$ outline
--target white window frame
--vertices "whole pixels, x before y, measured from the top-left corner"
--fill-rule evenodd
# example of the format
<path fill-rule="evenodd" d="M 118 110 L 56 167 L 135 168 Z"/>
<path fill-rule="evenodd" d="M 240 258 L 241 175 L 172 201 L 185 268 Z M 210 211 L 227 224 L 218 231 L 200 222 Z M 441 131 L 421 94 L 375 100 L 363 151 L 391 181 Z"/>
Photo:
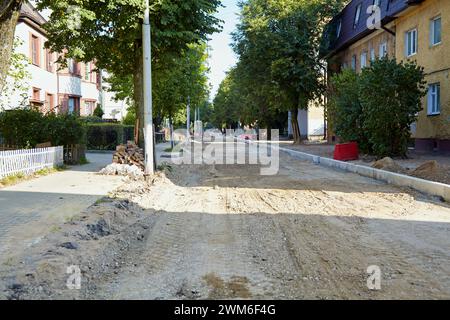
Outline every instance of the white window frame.
<path fill-rule="evenodd" d="M 353 55 L 351 59 L 351 69 L 355 71 L 356 71 L 357 63 L 357 56 L 355 55 Z"/>
<path fill-rule="evenodd" d="M 379 55 L 380 59 L 381 59 L 387 56 L 387 42 L 384 42 L 380 44 L 379 51 Z"/>
<path fill-rule="evenodd" d="M 428 115 L 439 115 L 441 111 L 441 106 L 440 95 L 441 97 L 440 90 L 440 83 L 433 83 L 428 85 L 428 104 L 427 109 Z"/>
<path fill-rule="evenodd" d="M 373 48 L 371 48 L 370 53 L 370 61 L 372 62 L 376 60 L 376 56 L 375 49 Z"/>
<path fill-rule="evenodd" d="M 354 29 L 356 29 L 359 24 L 361 16 L 362 7 L 362 3 L 361 3 L 357 5 L 355 14 L 354 23 Z"/>
<path fill-rule="evenodd" d="M 417 28 L 413 28 L 405 33 L 405 51 L 406 57 L 411 57 L 417 54 L 418 50 L 418 30 Z"/>
<path fill-rule="evenodd" d="M 336 34 L 337 38 L 339 38 L 341 34 L 342 28 L 342 20 L 340 19 L 337 27 Z"/>
<path fill-rule="evenodd" d="M 368 63 L 367 58 L 367 52 L 365 51 L 361 53 L 360 64 L 362 70 L 364 68 L 367 67 Z"/>
<path fill-rule="evenodd" d="M 442 42 L 442 20 L 441 16 L 437 16 L 432 19 L 431 18 L 430 27 L 430 44 L 431 46 L 435 46 L 441 44 Z M 436 22 L 439 21 L 440 23 L 440 27 L 439 31 L 440 31 L 439 37 L 439 41 L 436 41 Z"/>

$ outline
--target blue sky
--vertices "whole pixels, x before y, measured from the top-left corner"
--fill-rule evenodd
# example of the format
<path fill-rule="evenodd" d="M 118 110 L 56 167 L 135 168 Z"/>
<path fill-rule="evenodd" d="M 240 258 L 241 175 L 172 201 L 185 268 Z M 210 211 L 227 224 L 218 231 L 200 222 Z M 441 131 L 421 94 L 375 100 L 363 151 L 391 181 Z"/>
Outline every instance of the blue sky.
<path fill-rule="evenodd" d="M 237 58 L 231 48 L 230 45 L 232 41 L 231 34 L 234 30 L 238 22 L 238 0 L 222 0 L 222 2 L 225 7 L 220 9 L 217 17 L 224 21 L 222 32 L 212 35 L 209 45 L 211 47 L 210 58 L 210 66 L 211 70 L 210 75 L 210 82 L 212 86 L 211 99 L 213 99 L 221 82 L 226 77 L 226 72 L 237 62 Z"/>

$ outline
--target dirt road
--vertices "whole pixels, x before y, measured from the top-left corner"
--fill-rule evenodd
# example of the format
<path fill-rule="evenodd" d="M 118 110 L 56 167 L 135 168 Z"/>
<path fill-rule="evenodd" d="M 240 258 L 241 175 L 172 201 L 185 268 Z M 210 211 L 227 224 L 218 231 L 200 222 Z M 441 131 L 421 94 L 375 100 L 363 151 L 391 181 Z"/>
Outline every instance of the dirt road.
<path fill-rule="evenodd" d="M 93 298 L 124 298 L 143 299 L 192 298 L 315 298 L 323 299 L 346 298 L 450 298 L 450 208 L 445 204 L 434 202 L 418 194 L 408 194 L 396 188 L 358 176 L 329 170 L 282 156 L 282 167 L 278 176 L 261 178 L 258 167 L 241 166 L 223 167 L 177 167 L 173 174 L 153 187 L 151 192 L 137 200 L 138 205 L 155 213 L 142 245 L 129 252 L 126 260 L 131 259 L 134 265 L 121 269 L 118 274 L 108 277 L 89 295 Z M 383 275 L 381 292 L 370 292 L 367 288 L 367 266 L 379 265 Z"/>
<path fill-rule="evenodd" d="M 52 249 L 43 262 L 56 264 L 51 268 L 46 265 L 46 270 L 60 270 L 62 274 L 59 278 L 52 274 L 53 281 L 63 277 L 62 267 L 69 263 L 81 265 L 83 272 L 83 286 L 75 298 L 102 299 L 203 299 L 210 298 L 277 299 L 373 299 L 392 298 L 431 299 L 450 298 L 450 205 L 409 190 L 404 190 L 356 175 L 327 169 L 281 155 L 281 167 L 278 175 L 261 177 L 256 166 L 176 166 L 172 173 L 158 179 L 143 191 L 137 192 L 143 182 L 130 184 L 117 194 L 118 199 L 126 198 L 126 207 L 114 212 L 114 217 L 136 217 L 136 223 L 114 232 L 97 232 L 98 238 L 93 240 L 67 228 L 64 235 L 80 244 L 79 250 Z M 33 291 L 20 284 L 12 297 L 59 298 L 73 298 L 73 291 L 66 290 L 62 281 L 55 290 L 50 287 Z M 381 291 L 370 291 L 367 287 L 367 268 L 373 265 L 379 266 L 382 272 Z M 99 216 L 105 217 L 105 212 L 124 205 L 93 209 L 103 211 Z M 37 279 L 42 269 L 34 267 L 33 271 Z"/>

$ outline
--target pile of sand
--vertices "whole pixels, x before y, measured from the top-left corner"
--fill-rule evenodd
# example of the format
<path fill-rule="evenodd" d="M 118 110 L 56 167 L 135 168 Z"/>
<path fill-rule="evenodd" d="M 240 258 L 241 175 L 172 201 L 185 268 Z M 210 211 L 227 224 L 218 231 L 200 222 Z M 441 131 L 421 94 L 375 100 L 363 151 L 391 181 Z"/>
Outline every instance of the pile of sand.
<path fill-rule="evenodd" d="M 450 168 L 440 165 L 437 161 L 433 160 L 432 161 L 428 161 L 424 163 L 413 171 L 411 174 L 413 176 L 424 179 L 440 182 L 450 184 Z"/>
<path fill-rule="evenodd" d="M 403 167 L 396 163 L 393 159 L 389 157 L 386 157 L 382 159 L 375 162 L 372 166 L 373 168 L 378 169 L 384 170 L 396 173 L 406 173 L 406 171 Z"/>

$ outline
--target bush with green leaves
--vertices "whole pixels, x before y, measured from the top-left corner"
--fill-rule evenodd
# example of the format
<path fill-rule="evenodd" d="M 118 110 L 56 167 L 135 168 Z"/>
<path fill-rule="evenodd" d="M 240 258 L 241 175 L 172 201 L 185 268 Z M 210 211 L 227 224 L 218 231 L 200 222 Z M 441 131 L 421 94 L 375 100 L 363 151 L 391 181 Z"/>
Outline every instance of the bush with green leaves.
<path fill-rule="evenodd" d="M 334 120 L 330 122 L 331 128 L 338 136 L 342 140 L 348 142 L 358 141 L 361 152 L 370 153 L 371 150 L 367 134 L 363 127 L 364 123 L 364 117 L 361 103 L 359 95 L 359 75 L 350 69 L 345 69 L 330 80 L 331 84 L 330 88 L 331 92 L 328 108 L 328 116 Z"/>
<path fill-rule="evenodd" d="M 388 58 L 374 61 L 370 67 L 364 68 L 360 75 L 356 75 L 353 71 L 345 71 L 339 75 L 334 76 L 331 81 L 333 89 L 330 107 L 330 114 L 336 134 L 345 141 L 356 141 L 360 143 L 363 151 L 373 154 L 379 157 L 392 156 L 406 156 L 408 145 L 411 135 L 411 124 L 417 120 L 417 115 L 422 109 L 421 100 L 426 94 L 423 68 L 412 62 L 398 63 L 394 60 Z"/>
<path fill-rule="evenodd" d="M 134 107 L 129 107 L 127 111 L 127 115 L 125 117 L 122 121 L 123 124 L 125 125 L 134 126 L 136 123 L 136 112 Z"/>
<path fill-rule="evenodd" d="M 364 119 L 364 130 L 370 133 L 369 138 L 374 154 L 379 157 L 390 156 L 406 156 L 408 144 L 411 135 L 411 124 L 417 120 L 417 115 L 422 109 L 422 98 L 426 95 L 425 76 L 423 68 L 412 62 L 398 63 L 394 60 L 383 59 L 373 63 L 370 67 L 363 70 L 360 79 L 360 97 L 363 107 Z"/>
<path fill-rule="evenodd" d="M 0 112 L 0 133 L 3 137 L 6 144 L 22 148 L 34 148 L 38 143 L 50 142 L 55 146 L 62 145 L 83 144 L 85 140 L 85 128 L 83 122 L 75 115 L 62 114 L 58 115 L 53 113 L 43 114 L 36 109 L 32 108 L 22 108 Z"/>
<path fill-rule="evenodd" d="M 12 109 L 14 110 L 2 111 L 0 114 L 0 131 L 7 145 L 16 146 L 22 148 L 31 148 L 40 143 L 45 142 L 47 138 L 45 132 L 45 119 L 43 114 L 36 110 L 32 109 Z"/>
<path fill-rule="evenodd" d="M 84 123 L 78 116 L 69 114 L 58 114 L 50 113 L 44 116 L 45 121 L 45 125 L 44 129 L 47 137 L 48 137 L 46 141 L 50 141 L 54 146 L 62 145 L 66 146 L 68 145 L 85 144 L 86 134 L 86 128 Z"/>
<path fill-rule="evenodd" d="M 116 150 L 117 145 L 126 143 L 127 141 L 134 140 L 134 126 L 128 126 L 120 124 L 104 123 L 100 123 L 96 124 L 87 124 L 87 148 L 90 150 Z"/>
<path fill-rule="evenodd" d="M 100 105 L 97 105 L 97 106 L 94 111 L 93 114 L 94 117 L 103 118 L 104 112 Z"/>

